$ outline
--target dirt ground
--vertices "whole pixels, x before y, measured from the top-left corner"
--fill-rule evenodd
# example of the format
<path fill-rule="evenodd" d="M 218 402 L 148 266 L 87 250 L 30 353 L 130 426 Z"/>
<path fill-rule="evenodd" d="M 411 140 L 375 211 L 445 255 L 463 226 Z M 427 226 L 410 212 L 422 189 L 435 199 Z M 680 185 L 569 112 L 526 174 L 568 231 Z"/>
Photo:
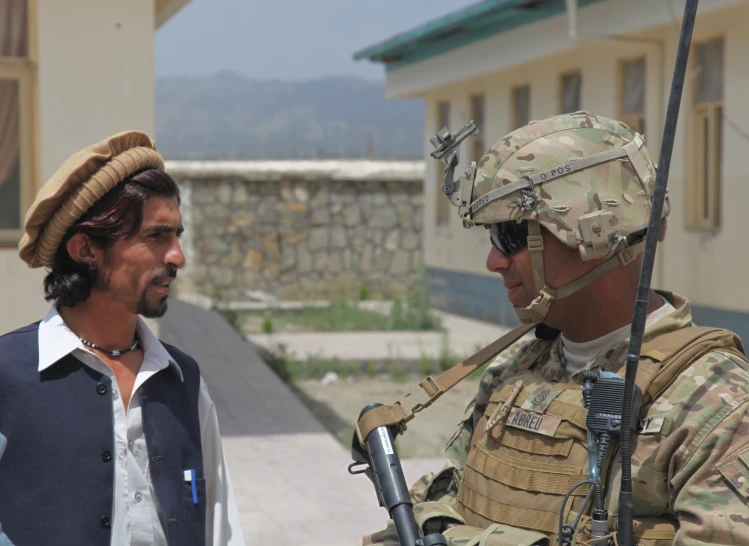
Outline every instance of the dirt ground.
<path fill-rule="evenodd" d="M 374 402 L 389 404 L 406 395 L 423 377 L 414 375 L 398 381 L 382 377 L 374 378 L 363 377 L 341 380 L 325 385 L 319 380 L 299 380 L 293 384 L 301 398 L 326 427 L 343 443 L 349 447 L 353 432 L 353 425 L 363 407 Z M 408 425 L 407 431 L 396 440 L 401 458 L 430 458 L 443 456 L 445 444 L 454 432 L 464 413 L 467 404 L 477 392 L 478 381 L 466 379 L 444 395 L 431 406 L 418 414 Z"/>

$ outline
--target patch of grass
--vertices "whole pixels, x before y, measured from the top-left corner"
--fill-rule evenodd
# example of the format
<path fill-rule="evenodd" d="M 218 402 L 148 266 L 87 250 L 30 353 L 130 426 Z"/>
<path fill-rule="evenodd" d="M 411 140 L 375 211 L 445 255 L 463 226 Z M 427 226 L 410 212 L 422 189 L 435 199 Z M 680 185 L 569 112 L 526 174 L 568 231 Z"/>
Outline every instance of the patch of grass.
<path fill-rule="evenodd" d="M 233 327 L 244 334 L 261 333 L 270 334 L 276 332 L 343 332 L 366 331 L 423 331 L 436 330 L 440 328 L 438 317 L 433 320 L 425 317 L 430 316 L 425 310 L 404 305 L 400 299 L 396 299 L 393 303 L 389 316 L 377 311 L 359 308 L 356 303 L 344 300 L 336 301 L 325 307 L 310 307 L 287 311 L 275 309 L 264 311 L 225 311 L 224 315 Z"/>
<path fill-rule="evenodd" d="M 299 378 L 299 367 L 292 355 L 285 344 L 280 344 L 273 349 L 266 349 L 262 347 L 258 347 L 258 352 L 263 359 L 282 380 L 289 383 Z"/>
<path fill-rule="evenodd" d="M 426 376 L 431 374 L 431 362 L 429 358 L 425 355 L 423 355 L 422 354 L 420 363 L 421 367 L 421 371 L 422 375 Z"/>
<path fill-rule="evenodd" d="M 302 332 L 324 332 L 371 331 L 386 330 L 388 325 L 388 317 L 379 312 L 358 308 L 355 303 L 344 301 L 336 301 L 325 307 L 310 307 L 288 311 L 275 309 L 266 311 L 237 311 L 238 318 L 234 318 L 235 322 L 239 322 L 240 329 L 243 333 Z"/>
<path fill-rule="evenodd" d="M 242 316 L 239 312 L 232 310 L 227 310 L 223 312 L 223 316 L 232 327 L 236 330 L 240 332 L 242 331 L 243 322 L 242 320 Z"/>
<path fill-rule="evenodd" d="M 441 370 L 444 371 L 452 367 L 462 360 L 459 356 L 452 351 L 449 345 L 449 340 L 447 332 L 443 332 L 441 338 L 439 358 L 439 365 Z"/>
<path fill-rule="evenodd" d="M 262 329 L 263 333 L 267 334 L 271 334 L 273 331 L 273 323 L 272 318 L 268 315 L 263 316 Z"/>
<path fill-rule="evenodd" d="M 358 297 L 359 301 L 364 301 L 368 300 L 370 296 L 369 294 L 369 290 L 366 284 L 361 284 L 358 288 Z"/>
<path fill-rule="evenodd" d="M 261 333 L 270 334 L 277 332 L 343 332 L 366 331 L 433 331 L 442 329 L 441 319 L 431 309 L 424 273 L 420 278 L 409 287 L 405 300 L 398 298 L 393 299 L 389 314 L 359 307 L 359 301 L 364 301 L 370 298 L 369 290 L 366 284 L 361 284 L 358 289 L 358 300 L 337 300 L 324 307 L 307 307 L 286 311 L 276 308 L 258 311 L 225 310 L 223 314 L 227 321 L 238 331 L 243 334 Z"/>
<path fill-rule="evenodd" d="M 388 375 L 394 380 L 398 382 L 403 382 L 405 379 L 405 373 L 401 364 L 397 361 L 390 361 L 387 371 Z"/>
<path fill-rule="evenodd" d="M 405 322 L 418 330 L 438 330 L 442 328 L 441 320 L 432 310 L 427 286 L 425 273 L 423 271 L 421 276 L 409 289 L 406 301 Z"/>

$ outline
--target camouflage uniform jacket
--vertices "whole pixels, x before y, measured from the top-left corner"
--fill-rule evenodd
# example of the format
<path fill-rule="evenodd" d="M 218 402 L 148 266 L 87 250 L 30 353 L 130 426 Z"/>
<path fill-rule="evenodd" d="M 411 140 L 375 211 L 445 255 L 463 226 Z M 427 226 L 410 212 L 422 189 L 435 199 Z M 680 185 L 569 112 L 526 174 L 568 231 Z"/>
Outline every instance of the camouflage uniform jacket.
<path fill-rule="evenodd" d="M 702 543 L 749 544 L 749 385 L 749 365 L 732 353 L 715 350 L 697 359 L 677 377 L 664 393 L 642 409 L 640 415 L 644 422 L 655 424 L 658 433 L 633 436 L 632 469 L 635 516 L 664 516 L 678 521 L 678 530 L 673 544 L 686 545 Z M 492 393 L 514 374 L 521 360 L 531 358 L 539 341 L 520 342 L 507 349 L 486 370 L 481 379 L 477 396 L 470 402 L 462 419 L 446 448 L 446 464 L 441 471 L 424 476 L 410 489 L 417 521 L 422 526 L 438 518 L 462 519 L 454 508 L 463 469 L 466 463 L 475 426 L 484 414 Z M 692 324 L 689 302 L 678 295 L 661 292 L 677 309 L 646 329 L 644 341 Z M 546 381 L 576 382 L 577 375 L 567 378 L 560 337 L 553 341 L 547 362 L 538 362 L 535 368 Z M 619 372 L 626 363 L 628 339 L 599 354 L 586 368 L 600 367 L 604 370 Z M 446 533 L 460 540 L 451 540 L 452 544 L 479 544 L 488 544 L 485 530 L 459 525 Z M 388 529 L 365 539 L 365 543 L 398 543 L 391 523 Z M 615 511 L 619 492 L 616 483 L 617 498 L 607 498 L 608 508 Z"/>

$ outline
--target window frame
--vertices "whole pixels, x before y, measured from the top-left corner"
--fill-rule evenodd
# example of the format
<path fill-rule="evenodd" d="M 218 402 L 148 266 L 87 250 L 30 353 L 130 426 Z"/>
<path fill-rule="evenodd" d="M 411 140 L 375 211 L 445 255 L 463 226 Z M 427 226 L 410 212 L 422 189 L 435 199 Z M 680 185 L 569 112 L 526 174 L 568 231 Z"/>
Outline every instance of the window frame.
<path fill-rule="evenodd" d="M 24 232 L 24 219 L 34 199 L 37 188 L 36 163 L 37 151 L 37 97 L 36 0 L 27 0 L 27 57 L 23 58 L 0 56 L 0 79 L 17 81 L 19 92 L 19 136 L 20 142 L 19 175 L 19 224 L 18 229 L 0 229 L 0 248 L 16 248 Z"/>
<path fill-rule="evenodd" d="M 510 99 L 512 111 L 511 110 L 512 131 L 524 126 L 533 119 L 531 111 L 531 96 L 532 90 L 530 82 L 513 85 L 510 90 Z M 527 121 L 521 124 L 518 119 L 517 102 L 517 97 L 516 92 L 523 88 L 527 88 L 528 92 L 528 104 Z"/>
<path fill-rule="evenodd" d="M 619 119 L 636 132 L 640 134 L 644 137 L 646 128 L 647 92 L 648 79 L 647 78 L 647 66 L 648 62 L 647 55 L 642 54 L 634 57 L 619 59 L 617 72 L 618 76 L 618 101 Z M 640 60 L 641 58 L 644 62 L 644 70 L 643 110 L 638 113 L 624 113 L 625 93 L 625 81 L 624 72 L 625 64 L 631 62 Z"/>
<path fill-rule="evenodd" d="M 707 232 L 718 232 L 721 226 L 720 207 L 722 176 L 723 133 L 722 122 L 723 101 L 710 101 L 693 105 L 691 116 L 692 120 L 691 143 L 691 163 L 689 187 L 688 226 L 691 230 Z M 707 123 L 708 140 L 706 143 L 704 129 Z M 708 160 L 705 165 L 705 153 Z"/>
<path fill-rule="evenodd" d="M 697 102 L 698 78 L 693 78 L 691 85 L 692 96 L 688 140 L 689 151 L 687 185 L 686 226 L 688 230 L 714 234 L 721 230 L 722 222 L 720 211 L 721 207 L 723 176 L 723 159 L 724 147 L 723 114 L 725 107 L 725 97 L 710 101 Z M 700 46 L 716 40 L 723 40 L 722 56 L 725 62 L 725 50 L 726 39 L 724 35 L 709 36 L 693 45 L 693 49 L 690 55 L 692 70 L 697 70 L 696 49 Z M 723 80 L 722 89 L 725 93 L 725 64 L 721 76 Z M 708 136 L 705 142 L 705 129 L 707 123 Z M 704 159 L 707 154 L 707 165 Z"/>
<path fill-rule="evenodd" d="M 471 113 L 471 118 L 476 124 L 479 130 L 478 134 L 470 137 L 470 160 L 477 163 L 485 153 L 485 141 L 484 137 L 486 129 L 486 94 L 482 92 L 478 93 L 472 93 L 469 98 Z M 476 99 L 481 99 L 483 102 L 482 107 L 481 120 L 476 120 Z"/>
<path fill-rule="evenodd" d="M 574 113 L 574 112 L 583 110 L 583 72 L 581 68 L 574 68 L 560 73 L 558 79 L 558 107 L 560 114 Z M 577 108 L 569 112 L 566 112 L 564 106 L 564 78 L 574 74 L 580 75 L 579 76 L 578 103 Z"/>

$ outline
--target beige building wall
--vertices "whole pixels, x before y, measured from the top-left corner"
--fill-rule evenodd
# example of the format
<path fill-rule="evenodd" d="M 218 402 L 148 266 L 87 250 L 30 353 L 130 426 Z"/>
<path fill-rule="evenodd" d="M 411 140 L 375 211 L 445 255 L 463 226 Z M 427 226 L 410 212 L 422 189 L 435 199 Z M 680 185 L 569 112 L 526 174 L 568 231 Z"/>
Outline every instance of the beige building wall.
<path fill-rule="evenodd" d="M 629 33 L 627 39 L 580 40 L 572 49 L 524 62 L 510 68 L 424 91 L 427 137 L 437 132 L 437 105 L 439 101 L 450 101 L 450 129 L 455 130 L 471 118 L 469 96 L 483 92 L 486 98 L 484 140 L 486 148 L 513 129 L 511 90 L 516 85 L 531 84 L 531 119 L 540 119 L 561 113 L 559 95 L 561 73 L 577 69 L 582 72 L 581 108 L 585 110 L 614 118 L 620 117 L 619 62 L 645 55 L 646 59 L 646 142 L 655 158 L 659 156 L 662 131 L 673 72 L 680 21 L 670 21 L 661 25 Z M 695 71 L 692 67 L 686 80 L 670 170 L 669 193 L 672 205 L 666 242 L 659 246 L 653 285 L 686 294 L 696 305 L 727 310 L 749 311 L 749 291 L 742 289 L 749 266 L 749 246 L 746 242 L 746 233 L 749 228 L 746 206 L 749 202 L 748 165 L 745 158 L 749 150 L 749 140 L 725 124 L 723 131 L 721 229 L 715 233 L 689 231 L 686 226 L 686 206 L 687 178 L 690 170 L 689 131 L 694 130 L 691 115 Z M 486 231 L 481 227 L 463 229 L 456 208 L 450 205 L 450 224 L 436 225 L 436 199 L 445 199 L 439 187 L 443 179 L 442 164 L 428 156 L 432 148 L 427 141 L 425 188 L 425 263 L 428 267 L 497 277 L 484 269 L 490 245 Z M 749 3 L 728 4 L 698 16 L 692 43 L 724 35 L 724 113 L 736 125 L 749 131 L 749 110 L 743 106 L 749 91 L 749 73 L 746 69 L 746 57 L 749 50 Z M 468 146 L 464 144 L 461 151 L 461 169 L 455 173 L 456 179 L 468 165 Z M 407 66 L 400 77 L 407 80 Z M 498 281 L 496 290 L 503 290 Z"/>
<path fill-rule="evenodd" d="M 82 148 L 117 132 L 132 129 L 142 130 L 152 135 L 154 131 L 154 42 L 155 20 L 153 0 L 78 0 L 74 2 L 55 0 L 36 0 L 36 30 L 38 58 L 37 87 L 37 136 L 36 179 L 39 186 L 45 183 L 68 156 Z M 18 258 L 16 248 L 3 247 L 0 253 L 0 334 L 41 318 L 50 307 L 43 298 L 43 270 L 31 270 Z"/>

